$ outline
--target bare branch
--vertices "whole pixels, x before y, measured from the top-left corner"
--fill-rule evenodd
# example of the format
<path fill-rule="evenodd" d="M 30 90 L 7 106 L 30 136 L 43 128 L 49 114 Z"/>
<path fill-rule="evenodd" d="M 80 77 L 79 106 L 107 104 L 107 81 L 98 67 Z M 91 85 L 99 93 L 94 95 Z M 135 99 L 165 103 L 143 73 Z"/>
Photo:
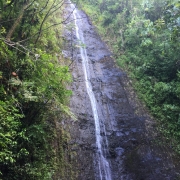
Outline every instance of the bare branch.
<path fill-rule="evenodd" d="M 36 44 L 40 36 L 42 29 L 43 25 L 49 14 L 56 1 L 57 0 L 54 0 L 54 1 L 49 9 L 42 22 L 41 21 L 40 29 L 38 33 L 38 37 L 36 38 L 35 43 Z"/>
<path fill-rule="evenodd" d="M 13 48 L 16 49 L 24 54 L 27 54 L 27 52 L 31 54 L 35 57 L 38 56 L 26 47 L 22 45 L 19 43 L 11 41 L 9 41 L 6 39 L 0 38 L 0 40 L 4 41 L 4 43 Z"/>
<path fill-rule="evenodd" d="M 40 31 L 36 32 L 36 33 L 31 35 L 31 37 L 25 39 L 17 42 L 15 43 L 22 43 L 29 40 L 33 37 L 38 35 L 38 34 L 43 32 L 51 28 L 52 27 L 62 24 L 67 24 L 74 21 L 80 19 L 78 20 L 83 19 L 88 17 L 85 17 L 73 19 L 69 21 L 67 21 L 71 18 L 70 17 L 74 11 L 76 7 L 70 12 L 70 13 L 66 19 L 58 23 L 56 23 L 52 25 L 48 26 L 50 27 L 45 28 Z M 68 4 L 72 4 L 70 3 L 65 3 Z"/>
<path fill-rule="evenodd" d="M 60 3 L 55 6 L 54 5 L 54 9 L 56 6 L 57 8 L 50 13 L 49 12 L 49 16 L 52 14 L 64 5 L 63 1 L 65 0 L 62 0 Z M 61 5 L 58 7 L 57 7 L 59 4 Z M 61 2 L 63 4 L 60 4 Z"/>
<path fill-rule="evenodd" d="M 38 12 L 36 13 L 41 13 L 47 6 L 49 2 L 49 0 L 47 0 L 45 6 Z"/>

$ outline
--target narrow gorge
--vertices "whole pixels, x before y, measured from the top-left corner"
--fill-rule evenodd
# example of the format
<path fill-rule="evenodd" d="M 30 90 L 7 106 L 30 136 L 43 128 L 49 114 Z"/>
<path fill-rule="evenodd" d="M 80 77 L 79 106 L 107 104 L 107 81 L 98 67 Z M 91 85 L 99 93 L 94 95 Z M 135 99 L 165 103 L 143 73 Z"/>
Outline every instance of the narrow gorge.
<path fill-rule="evenodd" d="M 63 125 L 69 132 L 71 137 L 68 144 L 69 157 L 66 159 L 71 166 L 67 168 L 63 180 L 70 180 L 72 176 L 77 180 L 165 180 L 178 179 L 180 176 L 178 160 L 175 159 L 170 147 L 165 146 L 162 139 L 156 131 L 156 124 L 142 104 L 141 104 L 131 86 L 131 81 L 128 79 L 127 74 L 117 67 L 110 51 L 106 45 L 101 39 L 97 33 L 95 28 L 86 14 L 82 11 L 77 9 L 76 6 L 68 2 L 66 5 L 64 18 L 69 20 L 65 27 L 64 36 L 66 40 L 63 53 L 65 57 L 70 58 L 72 62 L 71 67 L 73 81 L 70 88 L 73 93 L 70 102 L 70 106 L 71 110 L 77 118 L 77 120 L 68 120 L 68 125 Z"/>

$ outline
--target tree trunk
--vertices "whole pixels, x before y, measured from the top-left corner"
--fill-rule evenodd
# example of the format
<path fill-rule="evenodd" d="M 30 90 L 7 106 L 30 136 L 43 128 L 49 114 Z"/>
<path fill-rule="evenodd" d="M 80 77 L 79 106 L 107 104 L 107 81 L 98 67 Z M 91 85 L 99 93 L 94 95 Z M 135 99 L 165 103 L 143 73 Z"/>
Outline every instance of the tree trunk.
<path fill-rule="evenodd" d="M 13 25 L 7 34 L 6 37 L 6 38 L 9 42 L 15 30 L 20 23 L 24 14 L 25 9 L 28 7 L 28 4 L 25 4 L 19 14 L 19 15 L 15 21 Z"/>

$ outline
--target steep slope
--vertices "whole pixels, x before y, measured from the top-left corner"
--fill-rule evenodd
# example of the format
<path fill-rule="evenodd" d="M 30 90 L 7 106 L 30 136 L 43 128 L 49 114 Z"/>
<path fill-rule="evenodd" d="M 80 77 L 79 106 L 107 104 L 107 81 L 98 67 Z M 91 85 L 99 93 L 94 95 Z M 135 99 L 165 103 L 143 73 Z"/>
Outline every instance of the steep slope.
<path fill-rule="evenodd" d="M 72 121 L 70 125 L 71 139 L 68 145 L 70 153 L 69 161 L 72 171 L 76 172 L 76 180 L 91 180 L 98 179 L 107 180 L 108 178 L 99 174 L 98 167 L 98 159 L 96 155 L 98 150 L 97 144 L 96 129 L 91 103 L 87 92 L 86 81 L 83 69 L 83 60 L 81 55 L 80 48 L 86 49 L 88 58 L 87 61 L 89 71 L 88 80 L 91 84 L 93 92 L 95 96 L 100 124 L 100 133 L 103 151 L 106 159 L 109 163 L 113 180 L 129 179 L 145 179 L 149 180 L 154 179 L 174 179 L 178 177 L 179 166 L 175 160 L 173 155 L 170 149 L 161 143 L 162 140 L 159 135 L 155 130 L 156 125 L 154 121 L 148 114 L 141 103 L 137 99 L 135 94 L 126 75 L 121 69 L 117 68 L 105 43 L 100 39 L 86 14 L 83 11 L 75 10 L 78 15 L 74 25 L 73 6 L 68 5 L 66 9 L 66 17 L 72 14 L 66 29 L 65 36 L 67 40 L 67 45 L 72 44 L 72 48 L 65 49 L 64 54 L 71 58 L 73 62 L 71 68 L 73 76 L 73 82 L 71 88 L 73 92 L 70 105 L 73 112 L 77 117 L 77 121 Z M 78 39 L 75 26 L 78 26 L 84 39 Z M 65 179 L 70 179 L 67 172 Z"/>

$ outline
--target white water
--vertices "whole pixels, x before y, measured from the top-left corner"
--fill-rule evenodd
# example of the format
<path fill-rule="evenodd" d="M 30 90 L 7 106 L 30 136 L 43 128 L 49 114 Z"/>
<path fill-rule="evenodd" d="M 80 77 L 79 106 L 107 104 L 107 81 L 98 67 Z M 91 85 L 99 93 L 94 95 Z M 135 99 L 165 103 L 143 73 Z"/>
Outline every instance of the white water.
<path fill-rule="evenodd" d="M 100 180 L 111 180 L 111 173 L 109 164 L 106 158 L 104 157 L 102 145 L 102 139 L 100 133 L 101 131 L 100 126 L 100 122 L 97 109 L 97 105 L 95 96 L 92 90 L 91 82 L 88 80 L 90 79 L 89 66 L 87 52 L 85 47 L 80 46 L 80 52 L 84 74 L 86 87 L 87 88 L 87 92 L 89 96 L 91 104 L 93 114 L 95 123 L 95 131 L 96 141 L 97 151 L 96 156 L 98 164 L 99 176 Z M 75 22 L 75 26 L 76 36 L 78 40 L 84 44 L 85 44 L 84 37 L 82 30 L 81 31 L 78 25 L 78 23 L 79 23 L 82 22 L 81 17 L 78 12 L 78 11 L 72 3 L 71 6 L 73 10 L 74 8 L 73 14 Z M 104 128 L 103 127 L 103 132 L 105 132 Z"/>

